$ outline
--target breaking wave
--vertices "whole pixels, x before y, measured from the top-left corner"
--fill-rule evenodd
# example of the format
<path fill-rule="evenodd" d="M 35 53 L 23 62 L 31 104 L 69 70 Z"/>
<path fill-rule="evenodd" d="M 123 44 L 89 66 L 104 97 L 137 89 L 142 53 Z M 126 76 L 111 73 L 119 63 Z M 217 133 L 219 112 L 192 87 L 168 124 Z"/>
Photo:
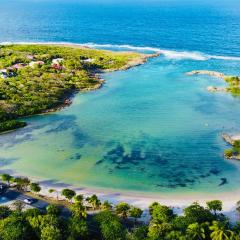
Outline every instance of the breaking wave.
<path fill-rule="evenodd" d="M 229 60 L 236 61 L 240 61 L 240 57 L 230 56 L 224 56 L 210 55 L 195 51 L 180 51 L 168 50 L 159 48 L 151 47 L 141 47 L 129 45 L 121 45 L 107 44 L 85 43 L 82 44 L 66 42 L 2 42 L 1 45 L 16 44 L 50 44 L 71 45 L 84 46 L 94 48 L 114 50 L 133 51 L 145 52 L 145 53 L 149 52 L 154 53 L 161 53 L 165 57 L 168 59 L 173 59 L 177 60 L 190 59 L 200 61 L 205 61 L 210 59 Z"/>

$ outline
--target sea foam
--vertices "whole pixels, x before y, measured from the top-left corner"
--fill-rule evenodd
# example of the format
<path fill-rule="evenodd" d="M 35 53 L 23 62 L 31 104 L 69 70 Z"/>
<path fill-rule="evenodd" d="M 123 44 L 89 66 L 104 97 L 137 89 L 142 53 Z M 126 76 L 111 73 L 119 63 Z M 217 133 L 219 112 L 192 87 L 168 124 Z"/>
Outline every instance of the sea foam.
<path fill-rule="evenodd" d="M 59 42 L 1 42 L 0 45 L 21 44 L 47 44 L 51 45 L 52 44 L 69 45 L 84 46 L 92 48 L 106 49 L 117 50 L 115 49 L 126 51 L 133 51 L 157 53 L 161 53 L 164 57 L 168 59 L 179 60 L 189 59 L 199 61 L 205 61 L 211 59 L 227 60 L 232 61 L 240 61 L 240 57 L 234 56 L 226 56 L 210 55 L 206 54 L 196 51 L 186 51 L 170 50 L 153 47 L 146 47 L 134 46 L 125 44 L 121 45 L 109 44 L 84 43 Z"/>

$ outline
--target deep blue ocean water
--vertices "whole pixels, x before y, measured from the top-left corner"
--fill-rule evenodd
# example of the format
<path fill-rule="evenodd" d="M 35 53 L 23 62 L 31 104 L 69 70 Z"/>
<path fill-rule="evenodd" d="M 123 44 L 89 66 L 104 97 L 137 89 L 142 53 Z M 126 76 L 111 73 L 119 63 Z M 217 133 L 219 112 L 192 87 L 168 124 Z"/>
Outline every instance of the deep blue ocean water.
<path fill-rule="evenodd" d="M 223 159 L 223 151 L 228 147 L 221 137 L 222 132 L 234 134 L 240 132 L 240 99 L 225 93 L 209 93 L 206 89 L 208 85 L 226 86 L 222 80 L 204 76 L 187 77 L 185 73 L 197 69 L 205 69 L 218 71 L 234 75 L 240 74 L 240 3 L 228 1 L 179 1 L 175 0 L 163 1 L 90 1 L 12 0 L 6 1 L 0 0 L 0 42 L 65 42 L 83 44 L 98 48 L 117 50 L 131 50 L 145 52 L 161 51 L 162 56 L 151 60 L 146 64 L 126 71 L 103 74 L 107 81 L 103 88 L 89 93 L 77 94 L 71 106 L 59 112 L 45 116 L 37 116 L 25 119 L 30 123 L 26 128 L 0 137 L 0 163 L 3 171 L 7 169 L 31 176 L 83 186 L 101 187 L 115 189 L 156 192 L 224 192 L 238 189 L 240 181 L 240 163 Z"/>
<path fill-rule="evenodd" d="M 136 46 L 148 46 L 175 50 L 198 51 L 209 54 L 218 55 L 233 55 L 240 56 L 240 2 L 229 0 L 207 1 L 191 0 L 193 1 L 167 0 L 144 1 L 130 0 L 126 1 L 110 0 L 17 0 L 0 0 L 0 41 L 58 41 L 79 43 L 118 44 L 128 44 Z"/>

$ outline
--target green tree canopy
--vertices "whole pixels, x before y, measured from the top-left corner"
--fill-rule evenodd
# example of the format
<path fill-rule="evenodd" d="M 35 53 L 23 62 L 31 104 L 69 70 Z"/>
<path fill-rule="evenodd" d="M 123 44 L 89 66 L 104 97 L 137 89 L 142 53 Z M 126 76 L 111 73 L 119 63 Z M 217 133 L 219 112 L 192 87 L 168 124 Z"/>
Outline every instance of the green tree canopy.
<path fill-rule="evenodd" d="M 118 215 L 125 219 L 127 218 L 129 214 L 130 206 L 128 203 L 124 202 L 122 202 L 118 203 L 115 207 L 115 210 L 117 214 Z"/>
<path fill-rule="evenodd" d="M 5 218 L 9 216 L 12 212 L 10 208 L 7 206 L 0 206 L 0 220 Z"/>
<path fill-rule="evenodd" d="M 38 193 L 41 191 L 41 188 L 38 183 L 31 183 L 30 186 L 31 191 Z"/>
<path fill-rule="evenodd" d="M 130 211 L 129 212 L 130 217 L 133 217 L 135 220 L 135 222 L 137 218 L 141 218 L 143 211 L 139 208 L 135 207 L 131 207 Z"/>
<path fill-rule="evenodd" d="M 77 217 L 74 216 L 70 218 L 68 222 L 68 240 L 78 240 L 87 239 L 88 233 L 88 227 L 86 221 L 84 219 L 80 219 Z"/>
<path fill-rule="evenodd" d="M 49 205 L 46 207 L 47 213 L 47 214 L 57 216 L 59 216 L 61 212 L 61 209 L 55 205 Z"/>
<path fill-rule="evenodd" d="M 69 200 L 71 200 L 76 194 L 76 192 L 70 189 L 63 189 L 62 191 L 62 195 Z"/>
<path fill-rule="evenodd" d="M 151 211 L 152 219 L 159 222 L 170 222 L 173 218 L 174 217 L 173 210 L 170 208 L 164 205 L 156 204 L 153 206 L 152 207 Z"/>
<path fill-rule="evenodd" d="M 8 183 L 9 186 L 10 182 L 13 178 L 11 175 L 7 174 L 2 174 L 1 176 L 2 180 Z"/>
<path fill-rule="evenodd" d="M 93 209 L 93 210 L 97 209 L 101 206 L 101 202 L 95 194 L 91 196 L 86 199 L 87 200 L 90 205 L 91 203 L 91 205 Z"/>
<path fill-rule="evenodd" d="M 186 219 L 189 223 L 189 224 L 197 222 L 197 223 L 212 222 L 215 218 L 208 209 L 206 209 L 195 202 L 191 205 L 185 208 L 184 211 L 184 212 Z"/>
<path fill-rule="evenodd" d="M 210 201 L 206 202 L 207 206 L 210 211 L 213 211 L 216 216 L 216 214 L 217 211 L 222 211 L 222 201 L 218 200 L 212 200 L 214 201 Z"/>
<path fill-rule="evenodd" d="M 72 204 L 71 209 L 71 210 L 73 217 L 81 219 L 86 219 L 87 215 L 86 208 L 81 202 L 76 202 Z"/>

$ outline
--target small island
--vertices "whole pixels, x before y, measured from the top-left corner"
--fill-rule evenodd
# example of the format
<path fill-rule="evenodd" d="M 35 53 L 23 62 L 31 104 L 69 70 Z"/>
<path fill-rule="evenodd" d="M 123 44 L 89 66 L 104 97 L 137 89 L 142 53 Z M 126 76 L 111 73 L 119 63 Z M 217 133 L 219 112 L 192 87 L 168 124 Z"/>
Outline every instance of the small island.
<path fill-rule="evenodd" d="M 26 45 L 17 44 L 13 45 L 0 45 L 0 133 L 7 132 L 27 125 L 18 119 L 25 116 L 55 111 L 71 104 L 71 97 L 75 91 L 87 91 L 100 88 L 104 82 L 99 76 L 99 73 L 106 71 L 126 70 L 134 66 L 140 65 L 146 62 L 148 58 L 158 56 L 158 54 L 143 54 L 131 52 L 116 52 L 92 49 L 73 45 L 56 45 L 38 44 Z"/>
<path fill-rule="evenodd" d="M 225 80 L 228 84 L 227 88 L 211 86 L 207 87 L 208 92 L 229 92 L 234 96 L 240 96 L 240 76 L 228 76 L 220 72 L 215 71 L 201 70 L 195 70 L 187 73 L 185 74 L 189 76 L 196 75 L 207 75 Z M 240 160 L 240 135 L 232 136 L 231 136 L 227 134 L 222 134 L 222 138 L 229 144 L 233 147 L 224 151 L 224 157 L 228 159 L 239 160 Z"/>
<path fill-rule="evenodd" d="M 234 96 L 240 96 L 240 77 L 238 76 L 229 76 L 224 74 L 220 72 L 215 71 L 203 70 L 196 70 L 192 71 L 185 74 L 189 76 L 196 75 L 207 75 L 225 80 L 228 84 L 229 85 L 225 88 L 221 87 L 211 86 L 207 87 L 207 90 L 210 92 L 229 92 Z"/>
<path fill-rule="evenodd" d="M 222 136 L 225 141 L 233 147 L 229 149 L 227 149 L 224 151 L 224 155 L 227 159 L 240 160 L 240 135 L 231 136 L 227 134 L 223 134 Z"/>

